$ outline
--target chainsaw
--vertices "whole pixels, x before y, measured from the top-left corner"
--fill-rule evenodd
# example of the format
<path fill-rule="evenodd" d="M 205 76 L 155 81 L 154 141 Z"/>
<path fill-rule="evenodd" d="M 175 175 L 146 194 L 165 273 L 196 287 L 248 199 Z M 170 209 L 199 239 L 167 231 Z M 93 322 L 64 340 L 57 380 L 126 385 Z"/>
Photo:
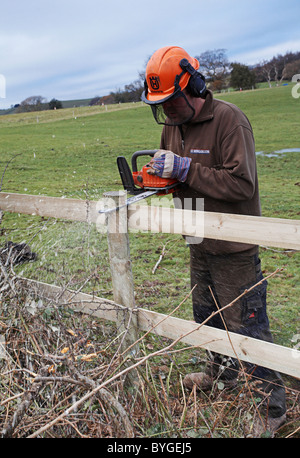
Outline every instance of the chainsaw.
<path fill-rule="evenodd" d="M 169 178 L 162 178 L 148 173 L 151 167 L 150 167 L 149 163 L 143 166 L 141 170 L 138 170 L 137 163 L 137 158 L 141 156 L 148 156 L 153 157 L 157 150 L 144 150 L 140 151 L 137 151 L 133 154 L 131 160 L 132 172 L 125 157 L 121 156 L 117 157 L 117 164 L 123 187 L 129 194 L 133 195 L 133 197 L 128 198 L 124 206 L 130 205 L 153 195 L 166 195 L 174 192 L 177 187 L 181 184 L 178 180 Z M 117 210 L 121 207 L 111 208 L 113 209 L 100 210 L 99 213 L 105 213 Z"/>

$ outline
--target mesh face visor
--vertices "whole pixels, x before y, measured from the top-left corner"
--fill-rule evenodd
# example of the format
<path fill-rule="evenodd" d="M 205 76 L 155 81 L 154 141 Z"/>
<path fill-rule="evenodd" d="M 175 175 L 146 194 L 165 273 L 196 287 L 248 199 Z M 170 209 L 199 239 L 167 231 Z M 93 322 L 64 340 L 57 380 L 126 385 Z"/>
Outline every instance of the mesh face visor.
<path fill-rule="evenodd" d="M 170 126 L 176 126 L 184 124 L 189 122 L 193 117 L 195 113 L 194 109 L 189 102 L 186 96 L 183 91 L 179 91 L 167 98 L 158 103 L 151 103 L 147 102 L 151 107 L 153 115 L 157 123 L 160 124 Z"/>

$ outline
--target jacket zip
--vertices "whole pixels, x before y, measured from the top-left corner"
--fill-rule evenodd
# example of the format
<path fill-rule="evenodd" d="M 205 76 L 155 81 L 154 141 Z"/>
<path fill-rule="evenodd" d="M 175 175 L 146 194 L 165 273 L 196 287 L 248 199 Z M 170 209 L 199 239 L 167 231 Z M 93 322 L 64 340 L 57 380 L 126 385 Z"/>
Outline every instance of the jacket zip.
<path fill-rule="evenodd" d="M 182 152 L 184 151 L 185 145 L 184 135 L 183 130 L 181 125 L 178 126 L 180 131 L 181 137 L 181 144 Z"/>

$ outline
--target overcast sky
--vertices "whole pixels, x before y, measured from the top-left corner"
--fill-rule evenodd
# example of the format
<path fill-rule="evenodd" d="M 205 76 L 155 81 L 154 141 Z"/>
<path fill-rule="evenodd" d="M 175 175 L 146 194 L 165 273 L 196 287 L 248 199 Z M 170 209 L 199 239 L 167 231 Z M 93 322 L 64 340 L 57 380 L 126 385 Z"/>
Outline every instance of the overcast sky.
<path fill-rule="evenodd" d="M 136 80 L 139 72 L 144 69 L 146 60 L 158 48 L 168 45 L 182 46 L 192 56 L 198 55 L 207 50 L 226 48 L 229 61 L 235 61 L 250 65 L 286 52 L 300 50 L 299 20 L 300 16 L 300 0 L 291 0 L 284 2 L 277 0 L 151 0 L 146 2 L 139 0 L 11 0 L 2 3 L 0 11 L 0 77 L 0 105 L 0 109 L 22 101 L 29 96 L 40 95 L 50 100 L 54 97 L 60 100 L 86 98 L 106 95 Z M 3 91 L 4 77 L 5 81 L 5 95 Z"/>

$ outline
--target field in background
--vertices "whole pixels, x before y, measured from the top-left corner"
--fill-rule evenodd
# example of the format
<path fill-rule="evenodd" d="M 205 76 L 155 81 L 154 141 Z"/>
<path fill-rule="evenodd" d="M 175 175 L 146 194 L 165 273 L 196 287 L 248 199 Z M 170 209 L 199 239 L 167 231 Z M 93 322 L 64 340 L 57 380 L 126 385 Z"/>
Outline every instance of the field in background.
<path fill-rule="evenodd" d="M 3 172 L 8 161 L 12 159 L 3 177 L 2 190 L 19 193 L 36 194 L 96 200 L 102 197 L 103 192 L 122 188 L 116 165 L 116 157 L 123 154 L 129 159 L 134 151 L 141 149 L 154 149 L 158 147 L 161 129 L 153 120 L 151 110 L 141 104 L 128 104 L 108 107 L 86 107 L 0 117 L 1 153 L 0 168 Z M 144 234 L 139 236 L 132 235 L 132 248 L 133 264 L 136 275 L 137 291 L 144 291 L 146 303 L 165 311 L 175 304 L 168 304 L 170 296 L 164 289 L 165 283 L 170 283 L 171 296 L 180 297 L 189 288 L 188 251 L 180 237 L 172 236 Z M 299 148 L 299 100 L 292 97 L 290 86 L 269 89 L 217 95 L 218 98 L 234 103 L 244 111 L 252 124 L 256 142 L 256 150 L 268 153 L 286 148 Z M 63 263 L 66 269 L 83 272 L 88 263 L 96 268 L 98 261 L 93 258 L 93 252 L 98 252 L 101 235 L 94 232 L 94 228 L 89 228 L 87 241 L 86 228 L 79 224 L 65 224 L 62 228 L 60 222 L 48 221 L 44 229 L 32 241 L 33 247 L 42 254 L 39 269 L 36 264 L 25 268 L 41 280 L 53 280 L 48 271 L 51 264 L 55 279 Z M 284 218 L 299 218 L 299 153 L 283 153 L 270 157 L 264 154 L 257 157 L 263 215 Z M 297 317 L 298 291 L 296 287 L 297 253 L 280 253 L 262 248 L 262 256 L 267 274 L 278 265 L 288 269 L 271 282 L 270 306 L 275 303 L 274 314 L 280 317 L 279 329 L 274 330 L 287 340 L 293 336 L 286 328 L 292 327 L 292 334 L 297 332 Z M 5 214 L 2 224 L 2 243 L 7 239 L 18 241 L 31 238 L 43 222 L 36 218 Z M 151 270 L 165 244 L 167 244 L 167 253 L 161 270 L 153 277 Z M 72 242 L 85 248 L 86 257 L 78 261 L 72 249 Z M 106 289 L 109 276 L 105 259 L 102 272 L 107 272 L 102 289 Z M 289 323 L 294 312 L 295 321 Z M 292 312 L 283 311 L 287 306 Z M 191 317 L 190 310 L 185 314 Z"/>
<path fill-rule="evenodd" d="M 123 155 L 129 159 L 134 151 L 142 149 L 156 149 L 159 145 L 161 126 L 156 125 L 149 108 L 138 103 L 133 104 L 103 107 L 86 107 L 0 117 L 0 173 L 2 177 L 2 191 L 9 192 L 98 200 L 105 191 L 121 189 L 121 183 L 116 165 L 116 156 Z M 1 246 L 9 239 L 17 242 L 26 241 L 38 255 L 38 261 L 18 267 L 16 271 L 35 279 L 89 292 L 112 299 L 112 292 L 105 234 L 98 233 L 94 227 L 86 224 L 43 219 L 38 217 L 5 213 L 0 228 Z M 189 252 L 183 240 L 180 236 L 149 234 L 130 234 L 131 250 L 137 305 L 164 313 L 170 313 L 190 291 L 189 274 Z M 288 148 L 300 148 L 299 137 L 299 99 L 292 98 L 290 86 L 235 93 L 218 94 L 216 97 L 236 104 L 245 112 L 252 124 L 256 142 L 256 151 L 268 153 Z M 276 343 L 291 347 L 299 330 L 299 253 L 261 246 L 261 256 L 264 273 L 269 274 L 281 266 L 284 270 L 269 282 L 268 306 L 272 332 Z M 299 152 L 277 153 L 272 158 L 265 154 L 258 155 L 257 159 L 263 216 L 299 219 Z M 192 319 L 191 301 L 187 300 L 177 313 L 181 318 Z M 164 248 L 165 255 L 155 274 L 151 272 Z M 155 337 L 148 345 L 157 345 Z M 197 357 L 193 356 L 189 361 L 196 361 Z M 185 365 L 182 373 L 189 368 Z"/>

